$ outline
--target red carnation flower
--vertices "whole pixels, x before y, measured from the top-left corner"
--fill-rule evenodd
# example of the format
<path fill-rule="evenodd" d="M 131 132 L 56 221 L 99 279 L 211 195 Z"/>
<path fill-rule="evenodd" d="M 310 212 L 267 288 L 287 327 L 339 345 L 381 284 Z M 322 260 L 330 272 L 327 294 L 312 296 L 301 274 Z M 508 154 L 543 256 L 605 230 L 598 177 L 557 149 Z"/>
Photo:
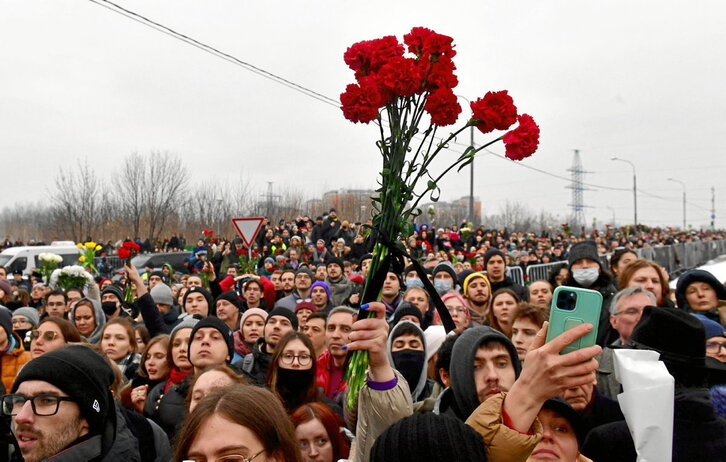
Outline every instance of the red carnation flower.
<path fill-rule="evenodd" d="M 432 123 L 441 126 L 451 125 L 455 123 L 462 109 L 458 102 L 456 97 L 451 89 L 447 88 L 440 88 L 429 94 L 424 109 L 430 114 Z"/>
<path fill-rule="evenodd" d="M 426 66 L 428 73 L 425 77 L 426 83 L 426 87 L 429 89 L 444 88 L 455 88 L 458 84 L 458 79 L 454 73 L 456 67 L 451 59 L 442 55 L 437 61 L 433 62 L 427 59 L 421 62 Z"/>
<path fill-rule="evenodd" d="M 429 35 L 424 42 L 423 49 L 424 53 L 428 53 L 435 56 L 445 56 L 452 59 L 456 54 L 455 50 L 453 50 L 453 38 L 448 36 L 436 33 Z"/>
<path fill-rule="evenodd" d="M 381 84 L 392 91 L 395 96 L 408 97 L 418 93 L 422 90 L 422 78 L 420 70 L 413 59 L 401 57 L 394 57 L 387 62 L 380 70 L 379 75 Z"/>
<path fill-rule="evenodd" d="M 368 123 L 377 118 L 379 109 L 387 103 L 388 98 L 381 92 L 377 79 L 373 77 L 362 77 L 360 80 L 360 85 L 350 84 L 346 87 L 346 91 L 340 95 L 343 113 L 345 117 L 353 122 Z"/>
<path fill-rule="evenodd" d="M 421 56 L 423 52 L 423 46 L 425 41 L 427 37 L 434 33 L 433 31 L 427 28 L 421 27 L 414 27 L 409 34 L 404 35 L 403 40 L 408 47 L 408 51 L 418 56 Z"/>
<path fill-rule="evenodd" d="M 515 160 L 521 160 L 532 155 L 538 149 L 540 130 L 532 117 L 525 113 L 517 118 L 519 123 L 518 127 L 511 131 L 506 133 L 502 138 L 506 148 L 505 156 L 510 159 Z"/>
<path fill-rule="evenodd" d="M 483 97 L 471 103 L 472 117 L 477 123 L 476 127 L 483 133 L 488 133 L 494 130 L 506 130 L 517 121 L 517 109 L 507 91 L 506 90 L 497 92 L 489 92 Z"/>
<path fill-rule="evenodd" d="M 399 43 L 395 36 L 386 36 L 379 39 L 364 41 L 355 44 L 348 48 L 344 55 L 344 60 L 355 73 L 356 78 L 360 79 L 362 77 L 375 73 L 393 57 L 403 56 L 404 50 L 403 46 Z"/>
<path fill-rule="evenodd" d="M 440 55 L 444 55 L 450 58 L 457 54 L 453 49 L 453 40 L 451 37 L 439 34 L 427 28 L 421 27 L 414 27 L 409 34 L 404 35 L 404 42 L 408 47 L 409 51 L 419 57 L 428 54 L 434 55 L 434 60 Z"/>
<path fill-rule="evenodd" d="M 139 253 L 140 249 L 139 245 L 131 241 L 125 241 L 122 245 L 118 250 L 117 255 L 122 259 L 127 260 L 135 255 Z"/>

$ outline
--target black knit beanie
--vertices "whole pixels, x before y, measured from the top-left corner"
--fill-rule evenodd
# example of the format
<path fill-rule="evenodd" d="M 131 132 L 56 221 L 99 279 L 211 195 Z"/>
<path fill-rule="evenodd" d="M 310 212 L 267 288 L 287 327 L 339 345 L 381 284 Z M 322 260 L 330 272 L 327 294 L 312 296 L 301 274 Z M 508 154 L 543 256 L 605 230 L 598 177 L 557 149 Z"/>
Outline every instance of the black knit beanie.
<path fill-rule="evenodd" d="M 114 401 L 110 389 L 115 377 L 113 371 L 104 358 L 87 346 L 71 345 L 62 349 L 50 352 L 32 360 L 23 366 L 14 383 L 11 392 L 15 393 L 22 382 L 33 380 L 45 381 L 57 387 L 76 401 L 79 407 L 81 416 L 87 420 L 90 434 L 100 434 L 104 429 L 107 419 L 115 419 Z"/>
<path fill-rule="evenodd" d="M 215 301 L 215 312 L 216 310 L 216 302 L 220 300 L 226 300 L 232 304 L 240 310 L 242 309 L 242 304 L 237 294 L 233 289 L 228 291 L 224 292 L 217 297 Z"/>
<path fill-rule="evenodd" d="M 443 261 L 438 263 L 434 269 L 433 275 L 435 279 L 436 274 L 440 272 L 446 272 L 452 277 L 454 287 L 456 287 L 458 283 L 458 279 L 453 265 L 448 261 Z"/>
<path fill-rule="evenodd" d="M 341 269 L 342 271 L 344 268 L 344 264 L 343 260 L 337 257 L 332 257 L 327 260 L 326 267 L 329 265 L 333 264 L 338 265 Z"/>
<path fill-rule="evenodd" d="M 197 286 L 193 286 L 186 291 L 183 297 L 182 304 L 182 309 L 186 310 L 185 309 L 186 301 L 188 296 L 193 293 L 201 293 L 205 298 L 208 304 L 209 309 L 208 316 L 216 316 L 216 306 L 212 294 L 206 289 L 202 287 Z"/>
<path fill-rule="evenodd" d="M 577 260 L 585 259 L 592 260 L 600 264 L 600 261 L 595 240 L 586 240 L 575 244 L 571 247 L 568 256 L 568 262 L 571 267 Z"/>
<path fill-rule="evenodd" d="M 102 290 L 101 295 L 102 296 L 107 293 L 110 293 L 117 297 L 117 298 L 120 303 L 124 303 L 124 298 L 125 298 L 122 290 L 118 285 L 112 284 Z"/>
<path fill-rule="evenodd" d="M 266 324 L 274 316 L 281 316 L 285 317 L 290 321 L 292 325 L 294 330 L 298 330 L 298 325 L 299 325 L 297 317 L 292 310 L 282 307 L 277 307 L 270 311 L 266 320 Z"/>
<path fill-rule="evenodd" d="M 423 325 L 423 317 L 419 308 L 414 305 L 410 302 L 403 301 L 399 303 L 399 304 L 394 313 L 392 325 L 396 325 L 404 316 L 411 315 L 417 317 L 420 325 Z"/>
<path fill-rule="evenodd" d="M 202 328 L 213 328 L 219 331 L 222 335 L 227 345 L 229 357 L 229 362 L 231 361 L 235 353 L 234 349 L 233 332 L 225 322 L 214 316 L 207 316 L 197 322 L 192 329 L 190 336 L 190 346 L 188 349 L 188 356 L 191 363 L 191 344 L 194 340 L 194 337 L 197 331 Z"/>
<path fill-rule="evenodd" d="M 439 462 L 478 461 L 487 462 L 487 454 L 482 437 L 474 430 L 459 420 L 445 415 L 439 415 L 432 413 L 414 413 L 389 427 L 377 438 L 371 450 L 370 461 L 375 462 L 418 462 L 431 460 Z"/>
<path fill-rule="evenodd" d="M 506 265 L 506 257 L 504 253 L 500 250 L 496 248 L 492 247 L 485 252 L 483 259 L 484 259 L 484 266 L 486 269 L 486 266 L 491 258 L 496 255 L 501 256 L 504 261 Z"/>

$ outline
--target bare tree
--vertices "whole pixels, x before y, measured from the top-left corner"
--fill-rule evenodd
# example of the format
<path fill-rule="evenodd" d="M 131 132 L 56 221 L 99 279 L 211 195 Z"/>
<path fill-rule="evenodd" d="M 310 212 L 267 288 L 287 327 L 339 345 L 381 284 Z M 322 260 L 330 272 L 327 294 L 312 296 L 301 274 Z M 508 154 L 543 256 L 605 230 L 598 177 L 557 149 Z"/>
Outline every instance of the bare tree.
<path fill-rule="evenodd" d="M 56 226 L 75 239 L 80 241 L 93 235 L 97 225 L 97 215 L 99 207 L 100 181 L 89 165 L 87 159 L 83 162 L 79 161 L 77 167 L 73 169 L 61 169 L 55 179 L 55 187 L 50 193 L 53 206 L 51 213 Z"/>
<path fill-rule="evenodd" d="M 163 230 L 169 217 L 174 214 L 187 191 L 189 176 L 188 170 L 179 157 L 166 152 L 152 152 L 147 156 L 146 169 L 145 188 L 142 189 L 142 197 L 147 216 L 148 229 L 147 236 L 153 240 L 157 239 Z"/>
<path fill-rule="evenodd" d="M 134 153 L 125 158 L 123 166 L 120 175 L 115 175 L 113 179 L 113 183 L 118 193 L 120 211 L 127 222 L 131 224 L 132 237 L 139 237 L 142 219 L 146 211 L 143 197 L 144 189 L 150 185 L 144 182 L 148 179 L 146 170 L 147 159 L 138 153 Z"/>

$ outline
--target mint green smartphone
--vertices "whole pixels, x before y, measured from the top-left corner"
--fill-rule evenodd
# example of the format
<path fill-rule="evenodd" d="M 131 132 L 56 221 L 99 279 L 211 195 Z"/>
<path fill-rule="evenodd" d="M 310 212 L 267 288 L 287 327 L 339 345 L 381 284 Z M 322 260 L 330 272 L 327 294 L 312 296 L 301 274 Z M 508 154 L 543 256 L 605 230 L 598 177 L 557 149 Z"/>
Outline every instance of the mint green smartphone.
<path fill-rule="evenodd" d="M 571 287 L 561 286 L 556 288 L 553 294 L 546 342 L 550 341 L 565 331 L 587 322 L 593 326 L 593 331 L 568 345 L 560 352 L 562 354 L 595 345 L 603 298 L 599 292 L 593 290 Z"/>

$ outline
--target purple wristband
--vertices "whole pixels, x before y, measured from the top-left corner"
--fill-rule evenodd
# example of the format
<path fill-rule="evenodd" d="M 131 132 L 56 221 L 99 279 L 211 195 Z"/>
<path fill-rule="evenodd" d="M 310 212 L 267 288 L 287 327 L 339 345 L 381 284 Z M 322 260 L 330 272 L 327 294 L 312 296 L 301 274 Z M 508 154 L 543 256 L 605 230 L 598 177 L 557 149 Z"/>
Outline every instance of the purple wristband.
<path fill-rule="evenodd" d="M 378 391 L 385 391 L 389 390 L 393 388 L 397 385 L 398 381 L 398 377 L 394 377 L 394 378 L 388 381 L 384 382 L 378 382 L 374 381 L 369 378 L 366 378 L 366 382 L 369 388 Z"/>

